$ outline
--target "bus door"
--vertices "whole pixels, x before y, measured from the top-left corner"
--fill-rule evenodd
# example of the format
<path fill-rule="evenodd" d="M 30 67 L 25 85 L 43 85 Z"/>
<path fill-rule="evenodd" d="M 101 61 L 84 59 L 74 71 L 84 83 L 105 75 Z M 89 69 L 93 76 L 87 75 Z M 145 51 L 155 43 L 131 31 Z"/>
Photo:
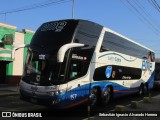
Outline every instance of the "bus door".
<path fill-rule="evenodd" d="M 89 62 L 88 62 L 87 58 L 77 54 L 72 54 L 72 58 L 70 59 L 68 73 L 68 87 L 76 88 L 74 89 L 76 90 L 71 92 L 73 93 L 70 93 L 70 96 L 80 96 L 85 93 L 82 93 L 86 91 L 84 89 L 83 91 L 82 84 L 84 80 L 85 79 L 80 79 L 87 74 L 88 66 Z"/>
<path fill-rule="evenodd" d="M 69 72 L 69 81 L 71 81 L 75 80 L 76 81 L 75 79 L 77 79 L 83 76 L 84 74 L 85 76 L 86 71 L 85 66 L 86 68 L 87 61 L 83 60 L 83 58 L 81 59 L 73 59 L 70 61 Z"/>

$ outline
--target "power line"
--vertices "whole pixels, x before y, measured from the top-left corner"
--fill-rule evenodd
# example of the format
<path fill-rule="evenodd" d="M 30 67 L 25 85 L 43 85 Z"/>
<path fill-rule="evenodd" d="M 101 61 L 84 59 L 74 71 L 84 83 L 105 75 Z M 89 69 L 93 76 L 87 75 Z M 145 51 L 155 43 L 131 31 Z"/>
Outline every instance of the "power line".
<path fill-rule="evenodd" d="M 72 0 L 72 20 L 74 17 L 74 0 Z"/>
<path fill-rule="evenodd" d="M 146 19 L 147 21 L 148 19 L 148 21 L 154 28 L 156 30 L 160 33 L 160 29 L 159 31 L 160 26 L 159 25 L 155 19 L 154 20 L 151 14 L 149 14 L 149 13 L 144 7 L 138 0 L 134 0 L 136 1 L 133 1 L 137 6 L 142 13 Z"/>
<path fill-rule="evenodd" d="M 159 26 L 158 28 L 155 22 L 153 22 L 152 17 L 149 17 L 149 15 L 143 7 L 141 7 L 139 3 L 135 1 L 133 2 L 132 0 L 132 2 L 129 0 L 122 1 L 122 0 L 120 1 L 124 4 L 126 5 L 124 6 L 128 6 L 127 7 L 131 12 L 136 13 L 136 16 L 138 13 L 138 18 L 144 23 L 146 23 L 148 27 L 149 27 L 153 30 L 155 34 L 159 35 L 160 33 Z M 128 7 L 129 4 L 130 7 Z"/>
<path fill-rule="evenodd" d="M 57 1 L 53 0 L 55 1 L 51 0 L 46 0 L 48 1 L 40 2 L 35 4 L 31 4 L 33 5 L 23 7 L 10 10 L 5 11 L 1 11 L 0 14 L 0 15 L 4 14 L 5 16 L 5 20 L 4 20 L 6 23 L 6 16 L 7 14 L 20 12 L 29 10 L 36 9 L 44 7 L 48 7 L 48 6 L 60 4 L 72 1 L 70 0 L 55 0 Z M 17 39 L 19 38 L 14 38 Z"/>
<path fill-rule="evenodd" d="M 150 0 L 155 9 L 159 11 L 157 12 L 160 12 L 160 7 L 158 3 L 157 4 L 156 0 Z"/>
<path fill-rule="evenodd" d="M 1 11 L 0 14 L 0 15 L 4 14 L 15 13 L 29 10 L 36 9 L 44 7 L 49 7 L 47 6 L 55 5 L 68 2 L 72 0 L 58 0 L 54 1 L 52 0 L 48 0 L 44 2 L 42 2 L 28 6 L 21 8 L 14 9 L 5 11 Z"/>
<path fill-rule="evenodd" d="M 154 19 L 153 18 L 153 17 L 147 10 L 143 5 L 145 4 L 142 4 L 138 1 L 140 0 L 137 0 L 133 2 L 135 2 L 135 3 L 146 16 L 152 23 L 155 27 L 160 28 L 160 26 L 158 22 Z M 159 30 L 158 29 L 158 31 L 159 31 Z"/>

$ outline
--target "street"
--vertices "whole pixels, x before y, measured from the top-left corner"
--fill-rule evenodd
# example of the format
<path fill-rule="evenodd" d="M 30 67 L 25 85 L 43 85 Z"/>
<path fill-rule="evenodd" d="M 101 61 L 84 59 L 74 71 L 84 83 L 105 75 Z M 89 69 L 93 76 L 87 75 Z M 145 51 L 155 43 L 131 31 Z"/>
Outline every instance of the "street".
<path fill-rule="evenodd" d="M 33 112 L 43 113 L 41 114 L 46 116 L 44 117 L 50 116 L 48 117 L 57 118 L 66 118 L 70 119 L 73 118 L 73 120 L 76 116 L 76 119 L 84 119 L 88 117 L 89 116 L 96 116 L 101 112 L 108 112 L 114 109 L 115 105 L 126 105 L 130 104 L 131 101 L 138 101 L 142 100 L 144 96 L 140 96 L 136 97 L 138 96 L 134 94 L 132 95 L 131 95 L 115 99 L 109 104 L 106 106 L 98 106 L 93 109 L 89 112 L 88 111 L 87 105 L 84 105 L 69 109 L 65 110 L 53 110 L 52 108 L 44 106 L 42 106 L 27 102 L 23 101 L 19 98 L 19 95 L 7 96 L 2 97 L 0 100 L 0 111 L 19 112 Z M 160 94 L 158 91 L 151 91 L 151 96 L 156 96 L 156 95 Z M 16 119 L 15 117 L 14 119 Z"/>

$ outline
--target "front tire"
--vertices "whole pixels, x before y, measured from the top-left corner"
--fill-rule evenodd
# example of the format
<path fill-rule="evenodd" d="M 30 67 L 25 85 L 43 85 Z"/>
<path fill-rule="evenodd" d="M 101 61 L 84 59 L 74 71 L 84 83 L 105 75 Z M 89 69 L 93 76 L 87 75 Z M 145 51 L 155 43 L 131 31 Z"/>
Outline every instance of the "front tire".
<path fill-rule="evenodd" d="M 142 84 L 140 85 L 138 94 L 140 95 L 144 95 L 148 93 L 148 87 L 147 82 L 146 84 Z"/>
<path fill-rule="evenodd" d="M 90 105 L 92 106 L 96 106 L 98 102 L 98 90 L 96 88 L 92 88 L 91 92 L 89 96 Z"/>

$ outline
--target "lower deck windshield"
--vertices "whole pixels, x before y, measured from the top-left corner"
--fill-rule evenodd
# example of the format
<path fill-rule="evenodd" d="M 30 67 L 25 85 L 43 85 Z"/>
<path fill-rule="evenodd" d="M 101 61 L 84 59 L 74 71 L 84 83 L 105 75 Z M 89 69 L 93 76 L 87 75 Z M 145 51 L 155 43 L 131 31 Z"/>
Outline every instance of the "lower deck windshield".
<path fill-rule="evenodd" d="M 24 72 L 22 80 L 30 84 L 33 84 L 43 86 L 57 85 L 66 83 L 73 80 L 77 79 L 86 75 L 88 70 L 91 59 L 93 54 L 94 48 L 95 47 L 91 47 L 85 46 L 86 47 L 78 48 L 72 48 L 66 51 L 64 58 L 64 61 L 61 63 L 57 62 L 57 54 L 53 55 L 45 54 L 43 54 L 36 52 L 29 48 L 28 51 L 28 53 L 26 59 Z"/>
<path fill-rule="evenodd" d="M 64 82 L 64 68 L 65 63 L 58 63 L 57 60 L 56 56 L 52 56 L 44 54 L 40 54 L 34 51 L 30 50 L 28 50 L 28 52 L 26 60 L 24 73 L 23 78 L 24 81 L 31 84 L 46 85 L 60 84 L 60 83 Z"/>

